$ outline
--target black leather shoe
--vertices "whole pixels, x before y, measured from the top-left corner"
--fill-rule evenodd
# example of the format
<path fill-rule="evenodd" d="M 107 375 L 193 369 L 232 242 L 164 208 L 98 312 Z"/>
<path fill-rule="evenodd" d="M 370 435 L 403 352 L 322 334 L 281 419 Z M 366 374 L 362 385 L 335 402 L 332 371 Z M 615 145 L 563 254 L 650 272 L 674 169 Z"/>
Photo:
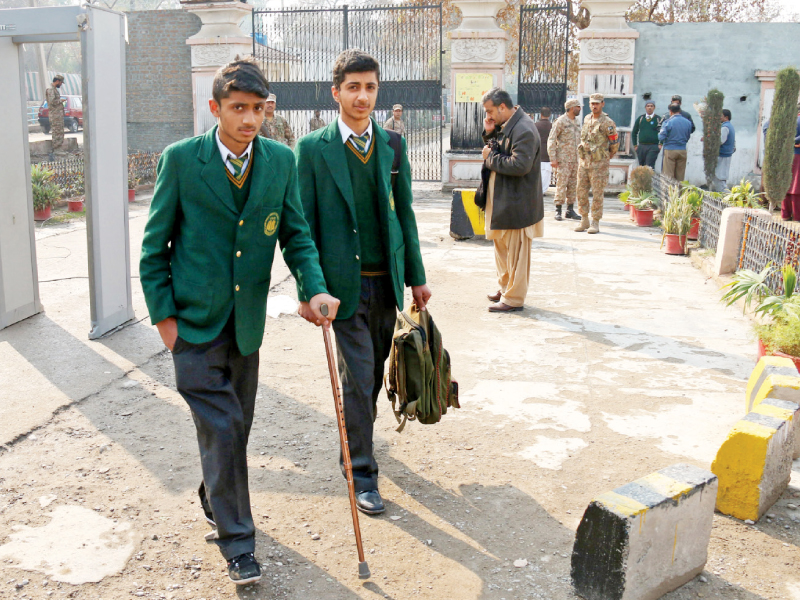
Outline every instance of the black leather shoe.
<path fill-rule="evenodd" d="M 356 500 L 357 508 L 362 512 L 369 515 L 376 515 L 385 512 L 385 507 L 379 492 L 377 489 L 360 492 L 356 494 Z"/>
<path fill-rule="evenodd" d="M 254 557 L 254 553 L 247 553 L 238 556 L 228 561 L 228 568 L 229 578 L 237 585 L 243 585 L 255 582 L 261 579 L 261 570 L 260 566 Z"/>

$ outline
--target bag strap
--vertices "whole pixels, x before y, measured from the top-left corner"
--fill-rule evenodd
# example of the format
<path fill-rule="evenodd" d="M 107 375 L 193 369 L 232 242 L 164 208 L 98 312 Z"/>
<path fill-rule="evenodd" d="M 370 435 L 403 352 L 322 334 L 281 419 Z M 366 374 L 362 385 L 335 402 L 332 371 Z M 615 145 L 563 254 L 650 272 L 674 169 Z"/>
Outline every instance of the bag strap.
<path fill-rule="evenodd" d="M 389 136 L 389 145 L 394 151 L 394 155 L 391 173 L 391 181 L 393 192 L 394 192 L 396 179 L 399 172 L 400 163 L 402 158 L 402 143 L 400 134 L 392 130 L 386 130 Z"/>

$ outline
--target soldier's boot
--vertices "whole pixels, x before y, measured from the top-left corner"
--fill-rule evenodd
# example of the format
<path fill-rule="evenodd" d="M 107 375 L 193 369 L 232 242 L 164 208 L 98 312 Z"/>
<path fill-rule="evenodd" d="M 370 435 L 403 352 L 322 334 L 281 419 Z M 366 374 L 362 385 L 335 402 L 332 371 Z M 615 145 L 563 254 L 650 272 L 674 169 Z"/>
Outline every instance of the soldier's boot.
<path fill-rule="evenodd" d="M 562 206 L 557 204 L 556 209 L 555 220 L 560 221 L 564 220 L 563 219 L 562 214 Z"/>
<path fill-rule="evenodd" d="M 567 207 L 567 210 L 565 214 L 565 218 L 570 219 L 577 220 L 581 220 L 581 216 L 577 213 L 574 211 L 573 204 L 569 204 Z"/>
<path fill-rule="evenodd" d="M 600 229 L 599 228 L 599 220 L 595 219 L 591 219 L 591 225 L 588 229 L 586 233 L 593 234 L 599 233 Z"/>
<path fill-rule="evenodd" d="M 573 230 L 576 232 L 583 232 L 587 230 L 589 228 L 590 224 L 589 219 L 587 215 L 583 215 L 581 219 L 581 223 Z"/>

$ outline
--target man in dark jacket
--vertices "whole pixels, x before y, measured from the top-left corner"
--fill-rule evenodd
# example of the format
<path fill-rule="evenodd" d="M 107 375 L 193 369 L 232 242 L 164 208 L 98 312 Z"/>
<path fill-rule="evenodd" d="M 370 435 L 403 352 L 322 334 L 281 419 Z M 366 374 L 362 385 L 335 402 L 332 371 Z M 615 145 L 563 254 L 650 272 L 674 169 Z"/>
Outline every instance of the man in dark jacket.
<path fill-rule="evenodd" d="M 696 129 L 692 116 L 686 111 L 682 107 L 682 98 L 679 94 L 674 94 L 671 99 L 671 105 L 676 104 L 680 107 L 679 114 L 690 122 L 691 126 L 690 130 L 690 134 L 694 133 Z M 663 115 L 661 120 L 662 124 L 668 119 L 669 119 L 672 113 L 668 112 Z"/>
<path fill-rule="evenodd" d="M 486 114 L 483 137 L 486 144 L 482 153 L 484 165 L 492 172 L 486 192 L 486 238 L 494 241 L 499 290 L 487 297 L 494 303 L 487 309 L 491 312 L 509 312 L 522 310 L 528 287 L 531 239 L 543 236 L 543 203 L 540 164 L 541 139 L 534 123 L 520 108 L 516 107 L 506 91 L 494 87 L 482 98 Z"/>

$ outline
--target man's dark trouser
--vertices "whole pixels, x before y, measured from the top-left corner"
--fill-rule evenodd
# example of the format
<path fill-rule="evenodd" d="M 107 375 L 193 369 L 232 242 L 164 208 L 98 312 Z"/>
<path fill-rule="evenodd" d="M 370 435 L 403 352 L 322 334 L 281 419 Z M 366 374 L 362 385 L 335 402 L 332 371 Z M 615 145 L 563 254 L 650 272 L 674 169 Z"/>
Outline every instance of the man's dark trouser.
<path fill-rule="evenodd" d="M 373 454 L 373 427 L 377 409 L 377 399 L 383 384 L 384 366 L 390 352 L 396 317 L 395 303 L 390 276 L 362 276 L 360 300 L 354 315 L 348 319 L 332 321 L 336 338 L 338 367 L 343 393 L 344 412 L 356 492 L 378 489 L 378 466 Z M 344 475 L 343 461 L 340 453 L 340 463 Z"/>
<path fill-rule="evenodd" d="M 656 163 L 659 152 L 659 146 L 656 144 L 639 144 L 637 148 L 637 157 L 639 165 L 654 168 Z"/>
<path fill-rule="evenodd" d="M 189 406 L 196 427 L 206 496 L 220 537 L 216 542 L 226 560 L 255 550 L 255 530 L 250 508 L 246 448 L 253 417 L 258 380 L 259 352 L 242 357 L 236 342 L 233 315 L 222 331 L 213 341 L 201 344 L 192 344 L 178 337 L 173 352 L 177 389 Z"/>

